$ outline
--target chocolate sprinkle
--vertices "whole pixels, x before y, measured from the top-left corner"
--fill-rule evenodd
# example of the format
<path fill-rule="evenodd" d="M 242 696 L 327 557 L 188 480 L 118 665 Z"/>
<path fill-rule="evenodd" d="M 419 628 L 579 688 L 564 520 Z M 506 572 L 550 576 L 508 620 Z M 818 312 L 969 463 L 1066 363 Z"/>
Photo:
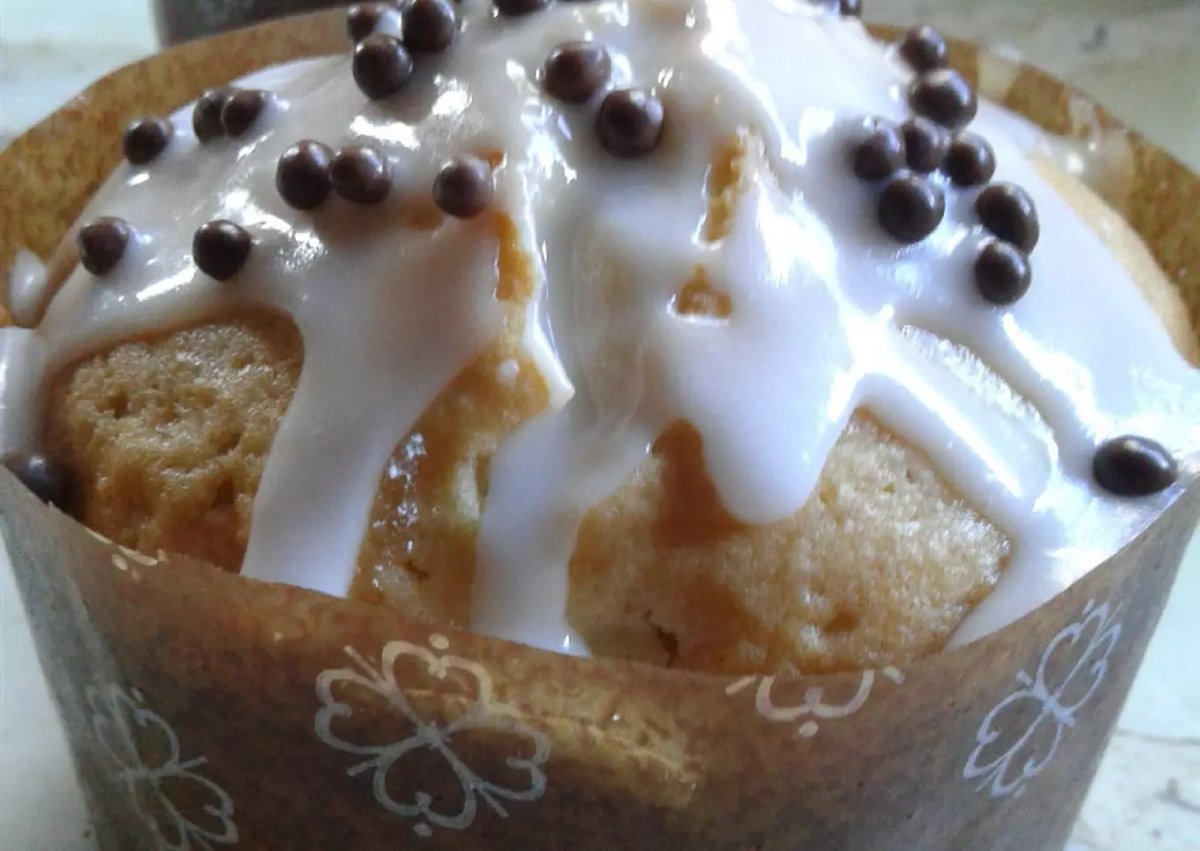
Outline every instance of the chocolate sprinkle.
<path fill-rule="evenodd" d="M 408 80 L 413 70 L 412 59 L 399 40 L 390 36 L 377 33 L 367 37 L 355 47 L 352 64 L 353 76 L 361 91 L 372 99 L 382 99 L 397 93 Z"/>
<path fill-rule="evenodd" d="M 434 53 L 443 51 L 450 45 L 456 34 L 458 26 L 458 18 L 455 5 L 447 0 L 412 0 L 403 12 L 402 34 L 403 42 L 408 51 L 419 53 Z"/>
<path fill-rule="evenodd" d="M 559 45 L 549 55 L 542 69 L 542 86 L 549 95 L 567 103 L 578 104 L 588 101 L 608 81 L 611 71 L 611 59 L 605 47 L 595 42 L 575 41 Z"/>
<path fill-rule="evenodd" d="M 250 234 L 243 228 L 227 220 L 213 220 L 197 229 L 193 239 L 193 257 L 199 269 L 209 276 L 220 281 L 226 281 L 238 273 L 245 264 L 252 246 Z"/>
<path fill-rule="evenodd" d="M 931 121 L 918 116 L 905 121 L 901 126 L 905 147 L 906 162 L 914 170 L 921 173 L 930 173 L 938 169 L 943 163 L 948 151 L 950 143 L 948 132 Z"/>
<path fill-rule="evenodd" d="M 841 15 L 851 17 L 862 18 L 862 0 L 839 0 L 838 8 Z"/>
<path fill-rule="evenodd" d="M 1028 291 L 1031 280 L 1031 271 L 1028 258 L 1019 248 L 1001 240 L 991 239 L 985 242 L 976 259 L 974 266 L 974 275 L 978 290 L 985 299 L 994 304 L 1004 306 L 1015 303 Z"/>
<path fill-rule="evenodd" d="M 386 199 L 391 187 L 388 161 L 376 149 L 365 146 L 351 146 L 338 151 L 329 167 L 329 177 L 334 188 L 341 197 L 353 202 L 363 204 L 376 204 Z"/>
<path fill-rule="evenodd" d="M 221 112 L 221 122 L 227 134 L 233 137 L 238 137 L 244 134 L 263 112 L 269 97 L 269 93 L 259 90 L 241 90 L 230 96 L 226 101 Z"/>
<path fill-rule="evenodd" d="M 945 41 L 938 31 L 928 25 L 909 30 L 899 43 L 898 48 L 901 57 L 919 74 L 945 67 L 948 55 L 948 49 Z"/>
<path fill-rule="evenodd" d="M 853 168 L 855 175 L 866 181 L 876 181 L 885 179 L 891 176 L 905 164 L 905 140 L 899 129 L 893 123 L 880 119 L 872 119 L 869 125 L 869 132 L 855 148 L 853 158 Z"/>
<path fill-rule="evenodd" d="M 142 165 L 155 159 L 164 151 L 174 134 L 174 126 L 163 118 L 145 117 L 132 122 L 127 126 L 123 139 L 123 150 L 128 161 L 135 165 Z"/>
<path fill-rule="evenodd" d="M 74 477 L 66 466 L 40 453 L 15 453 L 4 458 L 4 465 L 43 503 L 51 504 L 64 511 L 70 511 L 73 503 L 73 496 L 76 490 Z"/>
<path fill-rule="evenodd" d="M 494 189 L 491 167 L 484 159 L 466 154 L 449 162 L 440 170 L 433 184 L 433 198 L 438 207 L 451 216 L 467 219 L 475 217 L 484 211 L 490 203 Z"/>
<path fill-rule="evenodd" d="M 549 0 L 493 0 L 495 8 L 502 14 L 508 16 L 520 16 L 543 10 L 549 5 Z"/>
<path fill-rule="evenodd" d="M 1166 489 L 1175 482 L 1178 476 L 1178 468 L 1173 456 L 1160 444 L 1147 438 L 1131 435 L 1125 435 L 1104 442 L 1097 450 L 1093 459 L 1093 475 L 1097 483 L 1104 489 L 1117 496 L 1130 497 L 1148 496 Z"/>
<path fill-rule="evenodd" d="M 391 4 L 382 2 L 365 2 L 350 6 L 347 12 L 346 22 L 348 35 L 354 43 L 358 43 L 374 32 L 384 14 L 394 8 Z"/>
<path fill-rule="evenodd" d="M 955 134 L 943 165 L 944 170 L 954 184 L 965 187 L 986 184 L 992 177 L 997 169 L 994 153 L 989 143 L 980 136 L 965 131 Z"/>
<path fill-rule="evenodd" d="M 288 148 L 280 158 L 276 172 L 275 184 L 282 198 L 292 207 L 301 210 L 313 210 L 325 201 L 331 190 L 330 164 L 333 154 L 327 146 L 313 140 L 303 140 Z"/>
<path fill-rule="evenodd" d="M 878 218 L 880 223 L 889 234 L 902 243 L 911 244 L 923 240 L 935 230 L 945 214 L 945 199 L 940 189 L 925 178 L 917 175 L 907 174 L 892 179 L 881 192 L 878 207 Z"/>
<path fill-rule="evenodd" d="M 1040 237 L 1040 226 L 1033 201 L 1023 189 L 1011 183 L 995 183 L 981 191 L 976 201 L 975 210 L 985 227 L 998 237 L 1015 245 L 1027 254 L 1033 251 Z"/>
<path fill-rule="evenodd" d="M 595 128 L 602 148 L 613 156 L 621 158 L 636 158 L 650 153 L 656 148 L 662 137 L 665 113 L 662 101 L 649 90 L 636 88 L 610 92 L 602 101 L 595 122 Z"/>
<path fill-rule="evenodd" d="M 224 135 L 225 129 L 221 119 L 222 112 L 226 102 L 237 90 L 227 87 L 206 90 L 197 101 L 193 111 L 193 127 L 198 140 L 203 143 Z"/>
<path fill-rule="evenodd" d="M 81 228 L 77 234 L 76 241 L 81 264 L 90 273 L 98 277 L 106 275 L 119 263 L 125 252 L 132 234 L 132 227 L 122 219 L 114 217 L 101 217 Z"/>
<path fill-rule="evenodd" d="M 909 93 L 910 106 L 919 114 L 952 129 L 958 129 L 970 122 L 975 116 L 978 105 L 975 93 L 964 77 L 956 70 L 943 68 L 923 73 L 913 84 Z"/>

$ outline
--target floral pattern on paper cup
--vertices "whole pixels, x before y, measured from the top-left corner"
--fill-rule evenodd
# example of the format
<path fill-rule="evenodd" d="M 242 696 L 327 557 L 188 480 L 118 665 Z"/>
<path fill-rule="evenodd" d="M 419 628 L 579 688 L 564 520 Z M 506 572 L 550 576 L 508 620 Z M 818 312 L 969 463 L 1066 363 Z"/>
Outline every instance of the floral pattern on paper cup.
<path fill-rule="evenodd" d="M 898 685 L 904 683 L 904 675 L 899 669 L 889 666 L 879 671 L 869 670 L 862 672 L 858 688 L 850 698 L 841 702 L 828 702 L 824 687 L 813 686 L 806 689 L 802 699 L 797 703 L 782 706 L 775 703 L 773 696 L 776 680 L 774 676 L 746 676 L 726 686 L 726 693 L 732 696 L 740 693 L 757 683 L 755 695 L 755 709 L 767 721 L 782 723 L 793 723 L 803 717 L 812 716 L 799 725 L 797 732 L 801 737 L 810 738 L 816 735 L 819 730 L 818 720 L 838 720 L 855 714 L 865 706 L 880 675 Z"/>
<path fill-rule="evenodd" d="M 520 722 L 511 708 L 495 700 L 492 678 L 482 664 L 446 653 L 450 640 L 436 633 L 429 638 L 429 649 L 397 639 L 384 647 L 378 669 L 351 646 L 345 650 L 355 666 L 323 671 L 315 681 L 321 708 L 315 718 L 316 735 L 329 747 L 363 758 L 346 771 L 351 776 L 372 772 L 372 789 L 379 805 L 389 812 L 414 821 L 413 830 L 420 837 L 430 837 L 435 827 L 461 831 L 473 825 L 481 802 L 502 819 L 509 817 L 505 802 L 531 802 L 543 797 L 547 781 L 543 767 L 551 752 L 550 740 L 545 734 Z M 452 740 L 474 734 L 486 735 L 489 740 L 511 739 L 504 780 L 484 776 L 455 753 Z M 369 703 L 382 704 L 396 723 L 381 744 L 357 739 L 361 734 L 345 737 L 333 728 Z M 429 759 L 435 760 L 437 772 L 452 771 L 459 797 L 453 800 L 431 793 L 430 788 L 415 788 L 398 795 L 395 787 L 407 780 L 423 785 L 432 774 Z M 426 717 L 413 706 L 410 696 L 436 691 L 452 716 L 440 723 Z M 397 665 L 413 666 L 397 677 Z"/>
<path fill-rule="evenodd" d="M 1020 796 L 1026 784 L 1051 764 L 1068 729 L 1077 723 L 1076 715 L 1097 693 L 1107 675 L 1110 658 L 1121 636 L 1122 624 L 1115 619 L 1120 610 L 1106 603 L 1098 606 L 1092 601 L 1085 606 L 1081 619 L 1062 630 L 1047 644 L 1033 676 L 1021 669 L 1016 676 L 1018 688 L 998 703 L 986 716 L 978 729 L 975 746 L 963 770 L 963 778 L 970 780 L 981 779 L 979 790 L 988 789 L 992 797 Z"/>
<path fill-rule="evenodd" d="M 195 771 L 206 763 L 205 757 L 184 760 L 176 732 L 161 716 L 147 708 L 145 698 L 138 689 L 127 690 L 116 684 L 90 686 L 86 692 L 92 727 L 103 749 L 118 766 L 117 777 L 127 789 L 134 811 L 145 825 L 156 851 L 212 851 L 214 846 L 231 845 L 238 841 L 238 830 L 234 820 L 234 803 L 223 788 Z"/>

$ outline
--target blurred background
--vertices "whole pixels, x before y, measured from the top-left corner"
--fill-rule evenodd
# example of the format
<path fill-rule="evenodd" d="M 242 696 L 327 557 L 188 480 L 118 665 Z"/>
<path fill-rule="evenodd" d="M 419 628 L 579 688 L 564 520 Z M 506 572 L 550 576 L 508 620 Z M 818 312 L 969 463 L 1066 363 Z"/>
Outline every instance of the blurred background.
<path fill-rule="evenodd" d="M 1200 0 L 864 0 L 867 20 L 901 24 L 934 23 L 946 34 L 978 41 L 1049 70 L 1096 97 L 1114 113 L 1200 172 Z M 1200 539 L 1193 547 L 1079 824 L 1070 851 L 1200 851 L 1200 663 L 1195 656 L 1200 637 Z M 314 0 L 159 0 L 165 10 L 155 17 L 152 0 L 72 0 L 54 5 L 43 0 L 0 0 L 0 147 L 106 71 L 157 50 L 162 36 L 184 37 L 212 25 L 253 15 L 332 4 Z M 0 553 L 0 847 L 14 851 L 83 851 L 92 847 L 85 813 L 31 647 L 6 560 Z"/>

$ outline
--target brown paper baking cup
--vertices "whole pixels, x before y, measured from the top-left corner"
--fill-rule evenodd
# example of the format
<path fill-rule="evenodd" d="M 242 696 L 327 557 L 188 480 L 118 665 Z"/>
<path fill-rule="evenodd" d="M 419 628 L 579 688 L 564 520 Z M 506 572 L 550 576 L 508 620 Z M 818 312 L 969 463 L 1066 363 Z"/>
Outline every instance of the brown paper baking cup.
<path fill-rule="evenodd" d="M 823 677 L 713 677 L 615 661 L 572 659 L 450 629 L 432 629 L 388 609 L 250 581 L 179 557 L 150 558 L 113 545 L 37 501 L 7 474 L 0 475 L 0 505 L 17 578 L 104 849 L 215 849 L 687 849 L 1061 850 L 1163 605 L 1200 508 L 1200 490 L 1193 486 L 1136 540 L 1053 601 L 988 639 L 907 666 Z M 125 68 L 101 81 L 0 153 L 0 269 L 24 246 L 47 256 L 118 156 L 119 128 L 137 114 L 161 112 L 267 62 L 344 49 L 340 14 L 294 19 L 185 46 Z M 1111 196 L 1200 314 L 1200 252 L 1200 181 L 1160 150 L 1129 133 L 1133 182 Z M 994 96 L 1060 134 L 1077 133 L 1083 124 L 1116 128 L 1107 115 L 1044 74 L 955 47 L 955 61 Z"/>

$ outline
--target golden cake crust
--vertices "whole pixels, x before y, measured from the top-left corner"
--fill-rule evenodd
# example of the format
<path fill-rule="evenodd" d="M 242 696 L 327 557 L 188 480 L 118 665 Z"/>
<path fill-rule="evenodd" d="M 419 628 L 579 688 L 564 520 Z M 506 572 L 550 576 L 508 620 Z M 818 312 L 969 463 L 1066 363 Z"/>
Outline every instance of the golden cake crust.
<path fill-rule="evenodd" d="M 123 344 L 86 360 L 64 373 L 52 388 L 46 424 L 49 452 L 70 462 L 80 488 L 80 519 L 88 526 L 126 546 L 152 554 L 160 549 L 205 559 L 228 570 L 238 570 L 248 537 L 252 502 L 275 430 L 292 396 L 300 372 L 302 347 L 298 333 L 289 318 L 258 312 Z"/>
<path fill-rule="evenodd" d="M 700 436 L 682 423 L 662 435 L 651 458 L 620 491 L 588 514 L 580 531 L 572 567 L 570 619 L 600 653 L 726 673 L 798 670 L 818 672 L 892 664 L 939 649 L 969 609 L 996 584 L 1007 549 L 1007 538 L 963 503 L 943 484 L 929 460 L 885 432 L 865 415 L 856 416 L 829 456 L 815 495 L 791 518 L 753 527 L 738 522 L 724 510 L 702 464 Z"/>

